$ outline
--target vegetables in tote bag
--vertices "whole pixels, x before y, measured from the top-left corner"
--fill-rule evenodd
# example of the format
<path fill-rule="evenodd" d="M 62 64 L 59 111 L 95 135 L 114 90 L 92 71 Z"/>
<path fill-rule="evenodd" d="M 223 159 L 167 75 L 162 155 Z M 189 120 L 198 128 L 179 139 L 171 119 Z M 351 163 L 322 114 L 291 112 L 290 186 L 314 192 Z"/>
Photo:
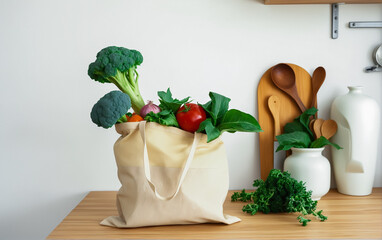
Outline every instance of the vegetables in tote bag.
<path fill-rule="evenodd" d="M 118 168 L 118 173 L 122 186 L 117 195 L 118 216 L 111 216 L 103 220 L 100 224 L 121 228 L 127 228 L 147 226 L 205 223 L 209 222 L 230 224 L 240 221 L 240 218 L 223 214 L 223 205 L 229 188 L 228 166 L 224 144 L 220 139 L 207 143 L 207 135 L 199 133 L 189 133 L 178 128 L 164 126 L 157 123 L 141 121 L 143 122 L 116 124 L 116 130 L 120 135 L 114 146 L 114 152 Z M 208 189 L 208 191 L 201 191 L 201 189 Z"/>
<path fill-rule="evenodd" d="M 122 186 L 117 195 L 118 216 L 111 216 L 103 220 L 100 224 L 122 228 L 179 224 L 214 223 L 232 224 L 241 220 L 223 213 L 223 205 L 229 188 L 228 167 L 224 145 L 219 136 L 224 132 L 234 133 L 238 131 L 247 132 L 258 132 L 262 131 L 256 119 L 251 115 L 235 109 L 229 109 L 229 98 L 214 92 L 209 93 L 211 100 L 204 104 L 190 103 L 190 96 L 180 100 L 173 97 L 169 88 L 165 91 L 158 91 L 159 105 L 149 102 L 146 106 L 138 88 L 138 76 L 137 67 L 144 61 L 141 53 L 136 50 L 132 50 L 121 47 L 111 46 L 103 49 L 96 55 L 96 60 L 89 65 L 88 74 L 91 79 L 103 83 L 114 83 L 121 91 L 114 91 L 95 104 L 92 110 L 91 115 L 93 122 L 102 127 L 107 128 L 115 125 L 116 130 L 120 135 L 114 146 L 114 153 L 118 168 L 118 176 Z M 131 106 L 135 113 L 127 112 Z M 206 193 L 199 189 L 210 189 Z"/>

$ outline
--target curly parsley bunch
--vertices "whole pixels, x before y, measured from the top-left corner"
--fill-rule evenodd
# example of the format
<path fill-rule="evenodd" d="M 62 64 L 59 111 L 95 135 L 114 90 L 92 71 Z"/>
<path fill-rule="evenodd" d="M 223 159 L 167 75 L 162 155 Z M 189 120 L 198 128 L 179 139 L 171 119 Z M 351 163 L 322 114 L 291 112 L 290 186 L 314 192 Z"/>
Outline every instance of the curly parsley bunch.
<path fill-rule="evenodd" d="M 265 182 L 261 179 L 255 180 L 253 186 L 259 188 L 254 192 L 245 192 L 244 188 L 241 192 L 235 192 L 231 197 L 231 201 L 241 201 L 245 202 L 250 201 L 254 201 L 244 206 L 242 210 L 253 215 L 259 211 L 265 213 L 273 212 L 274 213 L 285 212 L 289 213 L 296 212 L 302 213 L 297 218 L 304 227 L 311 220 L 304 217 L 307 215 L 312 215 L 323 221 L 327 220 L 327 217 L 322 214 L 322 210 L 316 212 L 317 201 L 312 201 L 311 196 L 312 192 L 306 190 L 305 183 L 301 181 L 299 183 L 296 179 L 292 178 L 288 172 L 282 172 L 277 169 L 272 169 Z"/>

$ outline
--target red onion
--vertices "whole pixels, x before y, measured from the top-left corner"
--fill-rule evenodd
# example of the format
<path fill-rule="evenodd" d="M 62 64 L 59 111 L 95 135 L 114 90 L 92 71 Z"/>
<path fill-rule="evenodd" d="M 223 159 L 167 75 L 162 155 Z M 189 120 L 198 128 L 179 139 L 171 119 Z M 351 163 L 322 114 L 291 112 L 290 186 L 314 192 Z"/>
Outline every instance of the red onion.
<path fill-rule="evenodd" d="M 157 113 L 161 111 L 160 110 L 159 106 L 155 105 L 152 101 L 149 101 L 148 104 L 147 104 L 141 108 L 140 113 L 141 117 L 145 118 L 146 115 L 151 112 Z"/>

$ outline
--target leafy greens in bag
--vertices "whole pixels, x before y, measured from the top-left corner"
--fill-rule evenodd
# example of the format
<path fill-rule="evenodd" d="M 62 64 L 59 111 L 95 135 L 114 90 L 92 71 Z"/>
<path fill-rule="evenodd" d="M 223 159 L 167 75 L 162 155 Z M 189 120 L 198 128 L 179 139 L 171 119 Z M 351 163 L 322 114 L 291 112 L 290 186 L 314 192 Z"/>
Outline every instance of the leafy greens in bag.
<path fill-rule="evenodd" d="M 201 123 L 197 132 L 206 132 L 207 136 L 207 142 L 212 141 L 220 136 L 222 132 L 226 131 L 227 132 L 233 133 L 238 131 L 243 132 L 263 132 L 259 124 L 255 118 L 251 115 L 235 109 L 229 109 L 229 105 L 230 99 L 224 96 L 210 91 L 209 95 L 211 100 L 205 104 L 200 104 L 204 109 L 208 116 L 206 120 Z"/>
<path fill-rule="evenodd" d="M 172 94 L 169 88 L 168 88 L 166 92 L 164 91 L 158 91 L 159 100 L 160 104 L 159 106 L 161 111 L 158 113 L 149 112 L 145 118 L 146 121 L 151 122 L 156 122 L 162 125 L 169 126 L 179 127 L 179 125 L 175 115 L 177 111 L 181 106 L 189 101 L 190 97 L 185 98 L 181 100 L 175 99 L 172 96 Z"/>
<path fill-rule="evenodd" d="M 251 115 L 235 109 L 229 109 L 229 105 L 230 99 L 217 93 L 211 92 L 209 94 L 211 100 L 204 104 L 198 104 L 203 108 L 206 113 L 207 118 L 202 122 L 201 122 L 197 131 L 203 133 L 207 134 L 207 142 L 213 141 L 217 138 L 224 132 L 228 132 L 233 133 L 238 131 L 243 132 L 261 132 L 262 130 L 257 120 Z M 170 89 L 166 91 L 159 91 L 158 93 L 160 105 L 159 106 L 161 110 L 159 113 L 155 113 L 151 112 L 146 115 L 145 120 L 149 122 L 156 122 L 163 125 L 169 126 L 180 127 L 176 116 L 179 109 L 183 106 L 190 102 L 190 96 L 180 100 L 173 98 Z"/>

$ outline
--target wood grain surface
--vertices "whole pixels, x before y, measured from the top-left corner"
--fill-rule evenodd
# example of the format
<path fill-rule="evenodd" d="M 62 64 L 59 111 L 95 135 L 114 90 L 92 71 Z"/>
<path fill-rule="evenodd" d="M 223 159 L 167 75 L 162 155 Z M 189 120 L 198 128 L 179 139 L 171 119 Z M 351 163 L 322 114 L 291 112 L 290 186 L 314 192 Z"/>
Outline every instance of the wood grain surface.
<path fill-rule="evenodd" d="M 261 177 L 264 181 L 269 174 L 270 170 L 274 168 L 274 151 L 275 153 L 274 144 L 275 137 L 274 130 L 274 121 L 268 105 L 268 100 L 270 96 L 277 96 L 280 100 L 280 106 L 279 121 L 282 134 L 285 123 L 291 122 L 302 113 L 293 99 L 288 95 L 273 84 L 271 77 L 271 68 L 265 72 L 258 84 L 257 93 L 258 117 L 259 123 L 263 131 L 259 133 L 260 169 Z M 306 70 L 299 66 L 292 64 L 288 64 L 293 70 L 295 74 L 297 91 L 300 98 L 304 105 L 308 107 L 311 105 L 312 99 L 312 89 L 311 76 Z"/>
<path fill-rule="evenodd" d="M 371 195 L 360 197 L 350 196 L 339 194 L 336 190 L 332 190 L 319 201 L 318 209 L 322 209 L 328 220 L 323 222 L 314 219 L 305 227 L 301 226 L 295 218 L 299 215 L 286 213 L 276 214 L 265 214 L 259 213 L 253 216 L 241 212 L 244 202 L 231 202 L 230 197 L 233 191 L 229 191 L 225 205 L 225 213 L 239 217 L 243 221 L 231 225 L 217 224 L 207 224 L 149 227 L 130 229 L 118 229 L 99 225 L 100 221 L 111 215 L 118 215 L 115 204 L 116 196 L 116 191 L 90 192 L 78 205 L 56 228 L 46 239 L 356 239 L 382 239 L 382 188 L 376 188 Z"/>

